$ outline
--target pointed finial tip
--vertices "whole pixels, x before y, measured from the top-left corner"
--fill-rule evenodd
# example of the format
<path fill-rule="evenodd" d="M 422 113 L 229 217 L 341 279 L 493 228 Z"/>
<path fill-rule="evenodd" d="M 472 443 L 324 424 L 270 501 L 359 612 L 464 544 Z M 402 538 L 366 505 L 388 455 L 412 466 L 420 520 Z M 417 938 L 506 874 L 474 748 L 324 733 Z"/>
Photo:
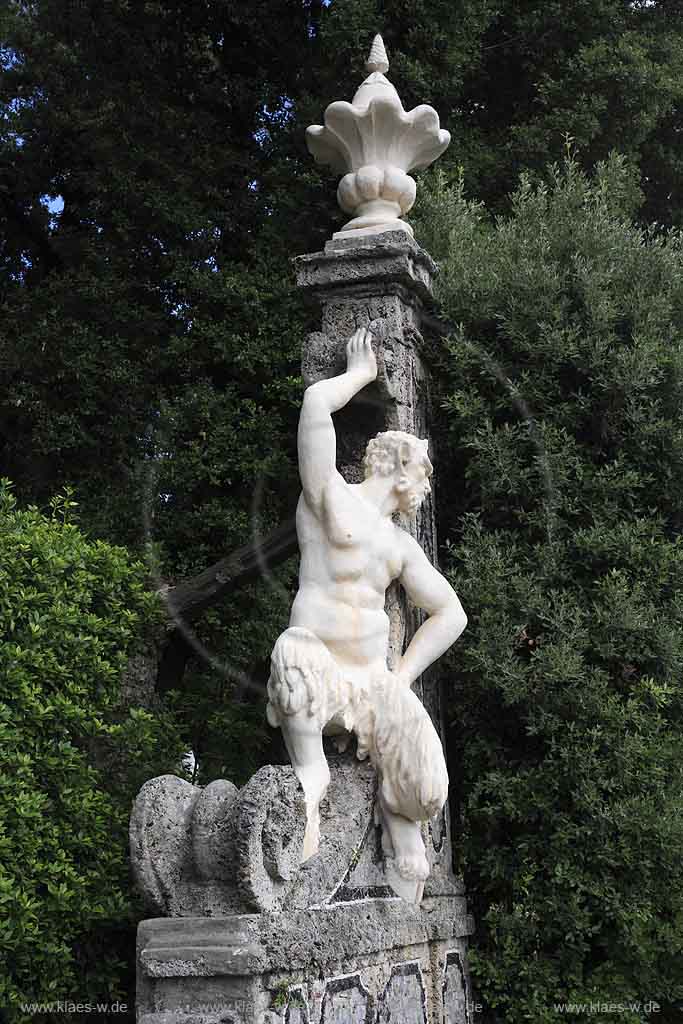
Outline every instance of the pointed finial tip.
<path fill-rule="evenodd" d="M 376 34 L 373 40 L 368 58 L 366 62 L 366 68 L 369 73 L 378 72 L 385 74 L 389 68 L 389 63 L 381 34 Z"/>

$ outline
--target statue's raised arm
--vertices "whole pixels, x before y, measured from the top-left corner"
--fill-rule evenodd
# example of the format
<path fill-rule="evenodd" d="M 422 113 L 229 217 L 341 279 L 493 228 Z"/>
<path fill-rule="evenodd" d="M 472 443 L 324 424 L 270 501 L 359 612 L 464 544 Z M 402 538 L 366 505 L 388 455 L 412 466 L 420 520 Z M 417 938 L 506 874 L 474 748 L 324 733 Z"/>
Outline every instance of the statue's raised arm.
<path fill-rule="evenodd" d="M 304 497 L 313 511 L 319 511 L 324 491 L 334 476 L 338 476 L 336 465 L 336 439 L 331 414 L 344 407 L 360 390 L 377 377 L 377 366 L 372 347 L 372 335 L 366 328 L 359 328 L 349 340 L 346 348 L 347 368 L 343 374 L 314 383 L 305 391 L 298 429 L 298 447 L 299 469 Z"/>

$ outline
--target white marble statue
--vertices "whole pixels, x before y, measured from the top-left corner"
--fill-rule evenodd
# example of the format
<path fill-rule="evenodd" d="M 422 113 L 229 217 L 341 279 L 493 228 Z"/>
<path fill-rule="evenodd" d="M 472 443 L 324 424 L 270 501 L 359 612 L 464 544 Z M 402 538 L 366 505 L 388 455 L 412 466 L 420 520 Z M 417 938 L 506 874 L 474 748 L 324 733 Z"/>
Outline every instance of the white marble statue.
<path fill-rule="evenodd" d="M 336 438 L 331 416 L 378 375 L 370 331 L 359 328 L 347 343 L 347 372 L 307 388 L 299 421 L 298 448 L 302 490 L 297 511 L 297 530 L 301 556 L 299 587 L 291 612 L 290 626 L 276 641 L 268 687 L 268 720 L 281 727 L 292 764 L 304 790 L 307 812 L 303 859 L 317 852 L 319 840 L 319 807 L 330 779 L 321 735 L 352 730 L 357 736 L 359 758 L 370 756 L 379 776 L 378 806 L 382 824 L 384 850 L 402 893 L 419 902 L 429 869 L 419 823 L 439 813 L 447 797 L 448 777 L 440 740 L 426 710 L 410 686 L 459 637 L 467 621 L 458 597 L 446 579 L 434 568 L 415 539 L 391 520 L 395 512 L 413 516 L 430 489 L 431 466 L 425 441 L 400 431 L 383 432 L 369 442 L 364 462 L 366 479 L 360 484 L 347 484 L 336 468 Z M 428 613 L 393 672 L 387 666 L 389 621 L 384 609 L 386 588 L 397 578 L 413 603 Z"/>

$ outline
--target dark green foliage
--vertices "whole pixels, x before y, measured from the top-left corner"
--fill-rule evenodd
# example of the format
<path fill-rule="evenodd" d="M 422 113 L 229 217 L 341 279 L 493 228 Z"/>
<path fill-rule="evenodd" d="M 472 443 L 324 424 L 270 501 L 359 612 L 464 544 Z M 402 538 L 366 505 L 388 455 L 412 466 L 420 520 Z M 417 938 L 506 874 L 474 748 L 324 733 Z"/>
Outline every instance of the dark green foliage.
<path fill-rule="evenodd" d="M 571 161 L 535 188 L 524 181 L 512 199 L 512 214 L 494 221 L 458 189 L 438 183 L 423 203 L 422 238 L 443 263 L 439 292 L 445 313 L 458 327 L 440 358 L 441 424 L 438 455 L 441 537 L 449 536 L 448 566 L 469 617 L 469 627 L 452 656 L 451 736 L 459 752 L 457 791 L 462 832 L 461 857 L 479 926 L 471 961 L 480 991 L 501 1021 L 556 1021 L 555 1002 L 659 1001 L 672 1022 L 683 997 L 683 550 L 680 533 L 683 498 L 683 249 L 680 234 L 660 235 L 633 226 L 634 176 L 622 159 L 612 158 L 590 183 Z M 619 1019 L 641 1021 L 637 1012 Z"/>
<path fill-rule="evenodd" d="M 263 532 L 291 514 L 296 497 L 295 447 L 300 340 L 308 322 L 294 289 L 288 258 L 318 243 L 304 217 L 297 241 L 288 235 L 300 185 L 276 170 L 289 156 L 285 97 L 295 93 L 310 46 L 310 10 L 287 2 L 241 6 L 230 3 L 70 4 L 47 0 L 30 7 L 11 3 L 2 10 L 7 65 L 0 77 L 0 101 L 7 118 L 0 123 L 2 239 L 0 243 L 0 458 L 23 500 L 44 503 L 57 487 L 73 485 L 88 532 L 150 556 L 155 585 L 190 577 L 251 537 L 257 521 Z M 265 615 L 284 627 L 287 603 L 282 583 L 267 594 L 242 593 L 221 613 L 199 623 L 183 701 L 195 714 L 181 716 L 189 744 L 199 740 L 215 768 L 226 739 L 211 728 L 210 704 L 223 723 L 230 714 L 239 735 L 257 715 L 245 698 L 243 722 L 234 707 L 235 676 L 245 672 L 263 687 L 265 634 L 258 628 Z M 46 206 L 48 197 L 61 196 L 65 208 L 52 216 Z M 249 765 L 236 750 L 226 764 Z M 263 703 L 255 689 L 250 703 Z"/>
<path fill-rule="evenodd" d="M 266 687 L 270 666 L 270 656 L 275 638 L 286 628 L 299 559 L 292 559 L 274 572 L 265 574 L 258 584 L 242 588 L 229 598 L 227 615 L 216 609 L 206 613 L 199 627 L 183 627 L 193 655 L 182 681 L 182 688 L 170 692 L 168 701 L 175 718 L 196 758 L 195 783 L 204 785 L 216 778 L 227 778 L 239 785 L 243 785 L 260 766 L 269 760 L 279 763 L 286 761 L 287 754 L 265 719 Z"/>
<path fill-rule="evenodd" d="M 561 155 L 566 134 L 576 139 L 587 167 L 616 147 L 640 164 L 648 217 L 676 221 L 682 174 L 678 135 L 683 85 L 683 26 L 675 3 L 636 4 L 623 0 L 563 4 L 376 0 L 234 2 L 82 3 L 43 0 L 31 6 L 9 1 L 0 14 L 3 68 L 0 74 L 0 363 L 5 392 L 0 397 L 0 457 L 24 499 L 42 501 L 67 481 L 77 488 L 84 521 L 99 535 L 140 548 L 145 534 L 146 460 L 166 450 L 175 461 L 159 488 L 202 523 L 198 560 L 244 536 L 249 511 L 242 494 L 264 467 L 248 446 L 255 419 L 269 428 L 262 445 L 279 469 L 266 475 L 267 496 L 277 517 L 291 505 L 293 409 L 279 382 L 298 373 L 298 349 L 308 319 L 293 291 L 287 257 L 317 248 L 337 221 L 332 176 L 313 167 L 304 145 L 304 130 L 332 99 L 351 96 L 360 79 L 369 38 L 378 28 L 385 32 L 394 78 L 407 106 L 433 101 L 454 138 L 441 164 L 452 179 L 462 164 L 473 192 L 498 209 L 525 166 L 541 173 L 549 157 Z M 169 576 L 187 571 L 180 554 L 189 531 L 176 514 L 160 526 Z M 63 212 L 50 214 L 48 197 L 62 197 Z M 234 449 L 248 451 L 236 473 Z"/>
<path fill-rule="evenodd" d="M 120 703 L 120 676 L 127 659 L 160 612 L 148 590 L 142 565 L 132 562 L 125 550 L 87 539 L 69 519 L 74 505 L 68 496 L 55 499 L 47 517 L 34 508 L 18 509 L 5 480 L 0 489 L 0 742 L 0 990 L 0 1003 L 13 1019 L 22 1019 L 17 1005 L 23 1001 L 108 1001 L 130 996 L 123 987 L 134 948 L 132 925 L 137 908 L 131 906 L 126 852 L 128 818 L 133 797 L 149 773 L 175 769 L 183 750 L 167 719 L 135 707 L 123 708 Z"/>
<path fill-rule="evenodd" d="M 248 434 L 247 410 L 271 424 L 261 448 L 283 451 L 281 471 L 288 472 L 280 393 L 263 385 L 297 370 L 299 312 L 291 285 L 287 239 L 271 229 L 267 216 L 272 200 L 257 187 L 271 157 L 263 134 L 270 110 L 291 90 L 307 35 L 304 8 L 294 18 L 291 4 L 240 7 L 231 3 L 71 4 L 48 0 L 30 7 L 9 3 L 2 14 L 8 47 L 0 97 L 7 118 L 2 127 L 0 298 L 3 308 L 0 354 L 5 389 L 0 417 L 3 464 L 28 499 L 43 501 L 66 480 L 77 487 L 84 519 L 99 535 L 140 548 L 144 538 L 145 462 L 165 445 L 175 458 L 174 472 L 159 483 L 201 515 L 217 496 L 225 520 L 231 494 L 260 471 L 263 455 L 239 454 L 242 428 Z M 221 551 L 234 537 L 216 536 L 214 512 L 203 531 Z M 64 210 L 51 216 L 46 201 L 59 196 Z M 173 553 L 185 543 L 183 532 L 169 540 Z M 202 453 L 183 451 L 189 439 Z"/>

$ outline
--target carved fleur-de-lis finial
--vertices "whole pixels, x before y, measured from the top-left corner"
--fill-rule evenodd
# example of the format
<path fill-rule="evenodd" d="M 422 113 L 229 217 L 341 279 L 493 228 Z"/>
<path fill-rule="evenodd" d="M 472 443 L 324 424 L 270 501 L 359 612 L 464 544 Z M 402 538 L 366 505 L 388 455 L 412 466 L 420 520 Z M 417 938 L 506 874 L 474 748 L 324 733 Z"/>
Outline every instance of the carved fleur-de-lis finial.
<path fill-rule="evenodd" d="M 389 64 L 384 44 L 381 35 L 377 33 L 373 40 L 368 58 L 365 65 L 366 69 L 369 73 L 378 72 L 385 74 L 389 68 Z"/>
<path fill-rule="evenodd" d="M 306 129 L 307 144 L 316 161 L 327 164 L 343 175 L 337 189 L 337 198 L 342 211 L 354 215 L 334 237 L 349 237 L 357 233 L 374 234 L 383 231 L 404 231 L 412 235 L 412 228 L 402 217 L 413 207 L 417 186 L 408 171 L 427 167 L 443 153 L 450 141 L 449 133 L 441 128 L 437 111 L 424 103 L 409 111 L 404 110 L 396 89 L 385 76 L 389 63 L 382 38 L 378 33 L 373 39 L 366 65 L 368 75 L 357 89 L 352 102 L 335 101 L 326 108 L 324 125 L 311 125 Z"/>

